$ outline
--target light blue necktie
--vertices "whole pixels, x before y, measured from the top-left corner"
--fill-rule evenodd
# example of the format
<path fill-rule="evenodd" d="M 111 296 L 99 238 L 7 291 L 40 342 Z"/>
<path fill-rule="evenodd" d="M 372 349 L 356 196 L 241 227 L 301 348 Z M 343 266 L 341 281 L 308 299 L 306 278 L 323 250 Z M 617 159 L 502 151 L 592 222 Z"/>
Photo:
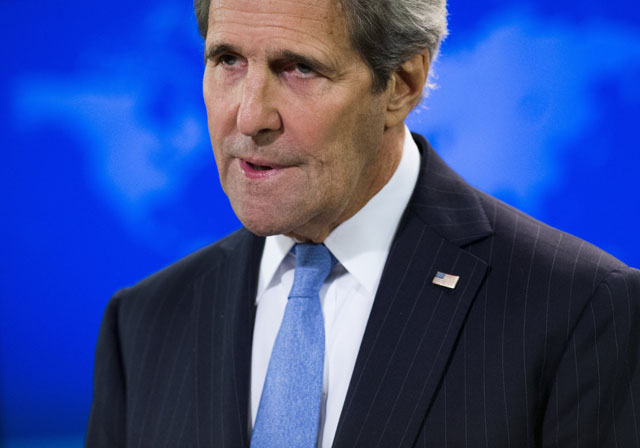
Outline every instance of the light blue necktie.
<path fill-rule="evenodd" d="M 281 325 L 272 351 L 251 441 L 251 448 L 297 447 L 316 447 L 321 403 L 325 345 L 324 325 L 319 295 L 320 289 L 336 261 L 327 248 L 321 244 L 297 244 L 294 248 L 296 256 L 294 279 Z"/>

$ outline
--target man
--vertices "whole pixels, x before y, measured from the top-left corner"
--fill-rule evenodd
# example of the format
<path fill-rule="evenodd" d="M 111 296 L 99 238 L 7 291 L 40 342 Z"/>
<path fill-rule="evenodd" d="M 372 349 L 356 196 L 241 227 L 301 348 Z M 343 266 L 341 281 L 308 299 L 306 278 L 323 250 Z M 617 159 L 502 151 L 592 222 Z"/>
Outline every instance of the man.
<path fill-rule="evenodd" d="M 420 100 L 431 63 L 447 30 L 444 0 L 270 0 L 196 0 L 196 12 L 205 42 L 206 63 L 203 86 L 211 139 L 222 185 L 245 228 L 113 296 L 105 314 L 97 348 L 94 399 L 86 446 L 276 446 L 395 447 L 399 446 L 588 447 L 639 446 L 640 273 L 585 242 L 548 227 L 469 186 L 446 166 L 421 136 L 408 134 L 403 120 Z M 321 312 L 291 324 L 299 333 L 287 333 L 302 274 L 303 253 L 321 248 L 325 272 L 303 305 L 322 304 Z"/>

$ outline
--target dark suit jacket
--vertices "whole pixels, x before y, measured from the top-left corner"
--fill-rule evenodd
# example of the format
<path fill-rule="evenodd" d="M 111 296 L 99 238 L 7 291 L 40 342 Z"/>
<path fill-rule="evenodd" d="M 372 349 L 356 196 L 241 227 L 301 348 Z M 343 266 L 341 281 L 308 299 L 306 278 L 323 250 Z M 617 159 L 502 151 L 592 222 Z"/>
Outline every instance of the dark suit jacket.
<path fill-rule="evenodd" d="M 418 184 L 397 231 L 362 342 L 334 442 L 334 447 L 640 447 L 640 274 L 592 245 L 545 225 L 464 183 L 435 153 L 423 138 L 415 136 L 423 156 Z M 264 239 L 243 230 L 197 252 L 114 296 L 106 309 L 96 354 L 94 399 L 87 438 L 88 447 L 248 447 L 250 365 L 257 275 Z M 431 283 L 437 270 L 461 276 L 454 291 Z"/>

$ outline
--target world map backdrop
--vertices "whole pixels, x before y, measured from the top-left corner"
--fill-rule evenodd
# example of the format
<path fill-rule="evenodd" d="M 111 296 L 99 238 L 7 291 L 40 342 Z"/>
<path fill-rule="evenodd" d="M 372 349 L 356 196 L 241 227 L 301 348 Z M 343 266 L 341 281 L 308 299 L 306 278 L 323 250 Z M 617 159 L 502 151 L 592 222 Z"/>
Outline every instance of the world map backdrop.
<path fill-rule="evenodd" d="M 35 1 L 1 0 L 0 5 L 0 117 L 3 259 L 0 275 L 0 445 L 14 448 L 81 447 L 90 407 L 93 354 L 102 313 L 111 294 L 191 252 L 227 234 L 240 226 L 221 190 L 209 142 L 201 89 L 203 45 L 188 1 L 82 3 L 77 0 Z M 495 1 L 450 3 L 450 35 L 434 68 L 436 87 L 410 116 L 408 127 L 426 136 L 441 155 L 473 185 L 546 222 L 598 245 L 632 266 L 640 267 L 640 5 L 633 1 Z"/>

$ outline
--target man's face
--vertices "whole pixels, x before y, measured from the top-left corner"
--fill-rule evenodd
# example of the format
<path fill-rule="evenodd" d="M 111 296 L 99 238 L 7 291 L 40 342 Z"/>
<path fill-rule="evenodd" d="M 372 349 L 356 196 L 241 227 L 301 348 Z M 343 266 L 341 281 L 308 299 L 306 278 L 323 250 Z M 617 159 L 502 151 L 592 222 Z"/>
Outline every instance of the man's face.
<path fill-rule="evenodd" d="M 371 94 L 371 77 L 367 67 L 349 43 L 345 20 L 337 0 L 212 0 L 205 49 L 207 57 L 203 85 L 210 135 L 222 185 L 237 216 L 249 230 L 261 235 L 288 234 L 304 240 L 321 241 L 338 224 L 353 215 L 385 184 L 395 168 L 394 160 L 382 144 L 389 91 L 378 94 Z"/>

